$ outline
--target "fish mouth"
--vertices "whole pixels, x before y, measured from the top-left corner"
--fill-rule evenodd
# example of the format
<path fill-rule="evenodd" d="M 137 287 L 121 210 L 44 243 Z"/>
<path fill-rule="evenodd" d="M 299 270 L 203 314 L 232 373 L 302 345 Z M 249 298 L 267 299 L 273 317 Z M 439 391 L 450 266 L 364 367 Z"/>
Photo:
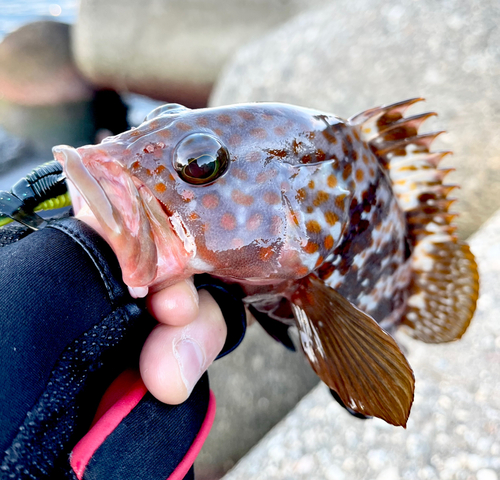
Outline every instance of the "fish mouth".
<path fill-rule="evenodd" d="M 142 182 L 130 174 L 119 161 L 107 153 L 103 146 L 75 148 L 63 145 L 53 148 L 54 157 L 62 164 L 67 177 L 77 190 L 96 218 L 101 228 L 101 233 L 110 245 L 118 258 L 121 267 L 124 282 L 129 286 L 147 293 L 148 289 L 159 282 L 163 285 L 177 281 L 188 276 L 185 272 L 186 256 L 190 256 L 184 246 L 185 241 L 181 239 L 172 227 L 170 220 L 154 196 Z"/>

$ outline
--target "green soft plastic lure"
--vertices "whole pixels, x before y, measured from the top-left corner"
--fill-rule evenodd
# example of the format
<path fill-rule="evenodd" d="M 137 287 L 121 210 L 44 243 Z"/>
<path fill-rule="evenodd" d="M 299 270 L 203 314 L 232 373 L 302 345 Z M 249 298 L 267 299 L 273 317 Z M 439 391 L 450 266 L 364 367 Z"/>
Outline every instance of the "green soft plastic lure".
<path fill-rule="evenodd" d="M 14 220 L 34 230 L 45 227 L 46 221 L 35 212 L 46 210 L 52 210 L 70 206 L 71 201 L 62 167 L 58 162 L 52 161 L 38 167 L 15 184 L 10 191 L 0 191 L 0 228 Z"/>

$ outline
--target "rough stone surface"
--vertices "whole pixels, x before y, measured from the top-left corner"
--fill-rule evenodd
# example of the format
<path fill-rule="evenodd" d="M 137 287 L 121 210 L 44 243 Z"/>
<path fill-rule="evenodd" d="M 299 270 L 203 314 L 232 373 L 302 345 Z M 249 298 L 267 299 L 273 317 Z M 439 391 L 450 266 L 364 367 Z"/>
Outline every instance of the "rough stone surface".
<path fill-rule="evenodd" d="M 225 61 L 238 47 L 252 39 L 261 36 L 299 11 L 326 0 L 303 1 L 299 0 L 233 0 L 229 2 L 222 0 L 147 0 L 139 2 L 135 0 L 82 0 L 79 17 L 74 34 L 74 47 L 76 59 L 81 69 L 94 83 L 122 91 L 126 90 L 192 106 L 205 105 L 211 88 Z"/>
<path fill-rule="evenodd" d="M 416 376 L 416 395 L 407 429 L 393 427 L 378 419 L 361 421 L 350 416 L 331 400 L 324 385 L 320 385 L 304 398 L 290 414 L 278 424 L 223 480 L 282 479 L 337 480 L 498 480 L 500 472 L 500 324 L 497 319 L 500 301 L 500 211 L 472 238 L 471 247 L 477 256 L 482 282 L 482 290 L 477 313 L 469 330 L 460 342 L 446 345 L 426 345 L 401 336 L 401 340 L 410 353 L 408 357 Z"/>
<path fill-rule="evenodd" d="M 318 383 L 318 379 L 301 352 L 290 352 L 276 342 L 258 325 L 253 325 L 247 331 L 246 337 L 236 351 L 216 362 L 209 369 L 210 385 L 217 398 L 217 414 L 213 428 L 196 462 L 196 478 L 200 480 L 219 478 L 230 468 L 276 424 L 295 406 L 298 401 Z"/>
<path fill-rule="evenodd" d="M 0 44 L 0 100 L 22 105 L 49 105 L 88 100 L 92 98 L 93 91 L 80 75 L 74 63 L 70 46 L 70 26 L 66 24 L 52 21 L 37 21 L 23 26 L 6 36 Z"/>
<path fill-rule="evenodd" d="M 500 70 L 500 2 L 496 0 L 474 1 L 464 0 L 391 2 L 387 0 L 337 0 L 330 7 L 303 13 L 272 33 L 245 47 L 228 63 L 215 88 L 210 103 L 215 105 L 252 101 L 282 101 L 322 109 L 346 118 L 370 107 L 420 96 L 428 99 L 424 109 L 439 112 L 439 118 L 428 122 L 427 129 L 448 130 L 436 143 L 436 149 L 454 150 L 455 155 L 446 159 L 443 166 L 456 166 L 457 172 L 448 176 L 450 183 L 459 183 L 457 211 L 468 213 L 459 219 L 462 237 L 467 237 L 499 207 L 500 185 Z"/>

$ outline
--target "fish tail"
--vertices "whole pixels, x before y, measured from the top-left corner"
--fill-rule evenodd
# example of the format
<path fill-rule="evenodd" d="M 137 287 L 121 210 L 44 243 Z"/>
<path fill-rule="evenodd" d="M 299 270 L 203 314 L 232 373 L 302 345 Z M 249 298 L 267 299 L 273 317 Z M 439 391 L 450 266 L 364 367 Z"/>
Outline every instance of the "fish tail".
<path fill-rule="evenodd" d="M 353 126 L 358 126 L 361 138 L 367 143 L 391 179 L 394 192 L 400 206 L 405 213 L 407 228 L 407 239 L 411 253 L 410 259 L 413 274 L 407 306 L 402 322 L 409 327 L 411 336 L 429 343 L 449 342 L 458 339 L 465 333 L 475 310 L 479 289 L 479 280 L 476 263 L 468 245 L 458 239 L 453 221 L 457 215 L 449 210 L 456 199 L 448 197 L 457 186 L 443 183 L 444 179 L 453 169 L 438 168 L 441 160 L 452 152 L 431 152 L 431 144 L 442 131 L 419 134 L 419 128 L 426 119 L 437 114 L 433 112 L 404 117 L 406 110 L 423 98 L 415 98 L 401 102 L 368 110 L 348 119 Z"/>

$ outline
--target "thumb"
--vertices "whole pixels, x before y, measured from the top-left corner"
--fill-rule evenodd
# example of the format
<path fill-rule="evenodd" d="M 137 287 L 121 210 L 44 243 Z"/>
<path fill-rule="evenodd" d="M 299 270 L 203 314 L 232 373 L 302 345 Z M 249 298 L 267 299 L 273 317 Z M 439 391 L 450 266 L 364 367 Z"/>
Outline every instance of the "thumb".
<path fill-rule="evenodd" d="M 160 401 L 170 404 L 178 404 L 185 401 L 202 375 L 217 356 L 224 345 L 227 333 L 227 327 L 220 309 L 217 303 L 207 291 L 201 290 L 199 294 L 200 299 L 198 315 L 190 324 L 182 326 L 175 326 L 163 324 L 157 325 L 144 344 L 140 360 L 140 369 L 142 378 L 149 391 Z"/>

